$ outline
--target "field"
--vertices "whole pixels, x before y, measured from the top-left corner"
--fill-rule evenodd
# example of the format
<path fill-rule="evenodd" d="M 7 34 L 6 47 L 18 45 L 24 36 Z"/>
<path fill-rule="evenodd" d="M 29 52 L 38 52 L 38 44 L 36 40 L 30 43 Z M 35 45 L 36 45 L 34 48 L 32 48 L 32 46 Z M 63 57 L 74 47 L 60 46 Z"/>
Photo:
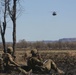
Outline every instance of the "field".
<path fill-rule="evenodd" d="M 57 66 L 65 72 L 66 72 L 66 75 L 76 75 L 76 50 L 49 50 L 43 51 L 45 50 L 40 51 L 39 49 L 39 53 L 41 54 L 44 61 L 47 59 L 52 59 L 57 65 Z M 15 60 L 18 64 L 22 64 L 26 65 L 24 58 L 24 56 L 25 52 L 29 53 L 31 51 L 27 50 L 26 52 L 23 48 L 23 50 L 17 50 L 16 53 L 16 60 Z M 2 53 L 0 50 L 0 55 Z M 4 75 L 5 74 L 0 74 L 0 75 Z"/>

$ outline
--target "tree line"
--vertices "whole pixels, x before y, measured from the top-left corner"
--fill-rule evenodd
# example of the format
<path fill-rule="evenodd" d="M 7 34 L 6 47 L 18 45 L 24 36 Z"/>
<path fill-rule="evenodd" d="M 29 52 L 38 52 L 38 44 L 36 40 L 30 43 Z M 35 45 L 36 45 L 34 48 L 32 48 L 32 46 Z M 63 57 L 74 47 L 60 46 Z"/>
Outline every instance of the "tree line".
<path fill-rule="evenodd" d="M 16 48 L 22 48 L 29 49 L 34 48 L 42 50 L 75 50 L 76 48 L 76 42 L 63 42 L 59 41 L 47 43 L 43 41 L 41 41 L 29 42 L 23 39 L 23 40 L 18 41 L 16 44 Z M 6 46 L 11 46 L 12 45 L 11 41 L 10 43 L 7 43 Z M 3 47 L 1 43 L 0 46 L 1 49 Z"/>

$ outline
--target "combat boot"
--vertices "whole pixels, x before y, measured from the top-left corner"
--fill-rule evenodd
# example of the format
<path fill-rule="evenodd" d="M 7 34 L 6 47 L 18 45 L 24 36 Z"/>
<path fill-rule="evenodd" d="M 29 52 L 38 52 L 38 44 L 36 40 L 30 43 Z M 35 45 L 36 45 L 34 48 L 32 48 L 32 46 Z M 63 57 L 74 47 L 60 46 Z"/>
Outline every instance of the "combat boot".
<path fill-rule="evenodd" d="M 59 75 L 65 75 L 64 71 L 63 71 L 59 69 L 58 70 Z"/>

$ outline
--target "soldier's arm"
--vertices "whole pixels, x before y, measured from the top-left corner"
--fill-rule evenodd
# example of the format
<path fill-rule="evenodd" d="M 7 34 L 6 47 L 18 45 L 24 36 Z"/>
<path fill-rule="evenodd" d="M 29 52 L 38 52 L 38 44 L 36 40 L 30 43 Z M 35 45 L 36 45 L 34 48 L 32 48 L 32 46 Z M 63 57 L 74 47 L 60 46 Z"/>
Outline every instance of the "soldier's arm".
<path fill-rule="evenodd" d="M 42 61 L 43 61 L 43 60 L 40 54 L 37 55 L 39 60 Z"/>
<path fill-rule="evenodd" d="M 34 59 L 35 63 L 36 63 L 40 66 L 44 65 L 42 64 L 44 63 L 40 60 L 36 58 Z"/>
<path fill-rule="evenodd" d="M 10 63 L 14 64 L 16 66 L 20 66 L 15 62 L 14 62 L 12 57 L 9 53 L 8 56 Z"/>

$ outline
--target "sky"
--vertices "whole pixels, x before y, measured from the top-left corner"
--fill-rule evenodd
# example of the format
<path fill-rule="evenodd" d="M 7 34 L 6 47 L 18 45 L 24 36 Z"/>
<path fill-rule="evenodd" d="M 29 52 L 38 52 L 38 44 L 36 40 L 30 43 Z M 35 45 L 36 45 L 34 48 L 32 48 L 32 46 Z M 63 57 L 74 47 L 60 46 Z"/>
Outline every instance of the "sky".
<path fill-rule="evenodd" d="M 17 18 L 17 25 L 16 29 L 17 27 L 16 36 L 16 40 L 19 41 L 23 39 L 25 39 L 27 41 L 35 41 L 50 40 L 57 40 L 63 38 L 76 38 L 76 0 L 21 0 L 21 3 L 20 1 L 22 8 L 21 7 L 22 11 L 21 15 Z M 8 26 L 6 34 L 6 41 L 12 41 L 12 26 L 11 22 L 8 22 Z M 58 14 L 55 16 L 53 16 L 52 13 L 54 11 Z"/>

